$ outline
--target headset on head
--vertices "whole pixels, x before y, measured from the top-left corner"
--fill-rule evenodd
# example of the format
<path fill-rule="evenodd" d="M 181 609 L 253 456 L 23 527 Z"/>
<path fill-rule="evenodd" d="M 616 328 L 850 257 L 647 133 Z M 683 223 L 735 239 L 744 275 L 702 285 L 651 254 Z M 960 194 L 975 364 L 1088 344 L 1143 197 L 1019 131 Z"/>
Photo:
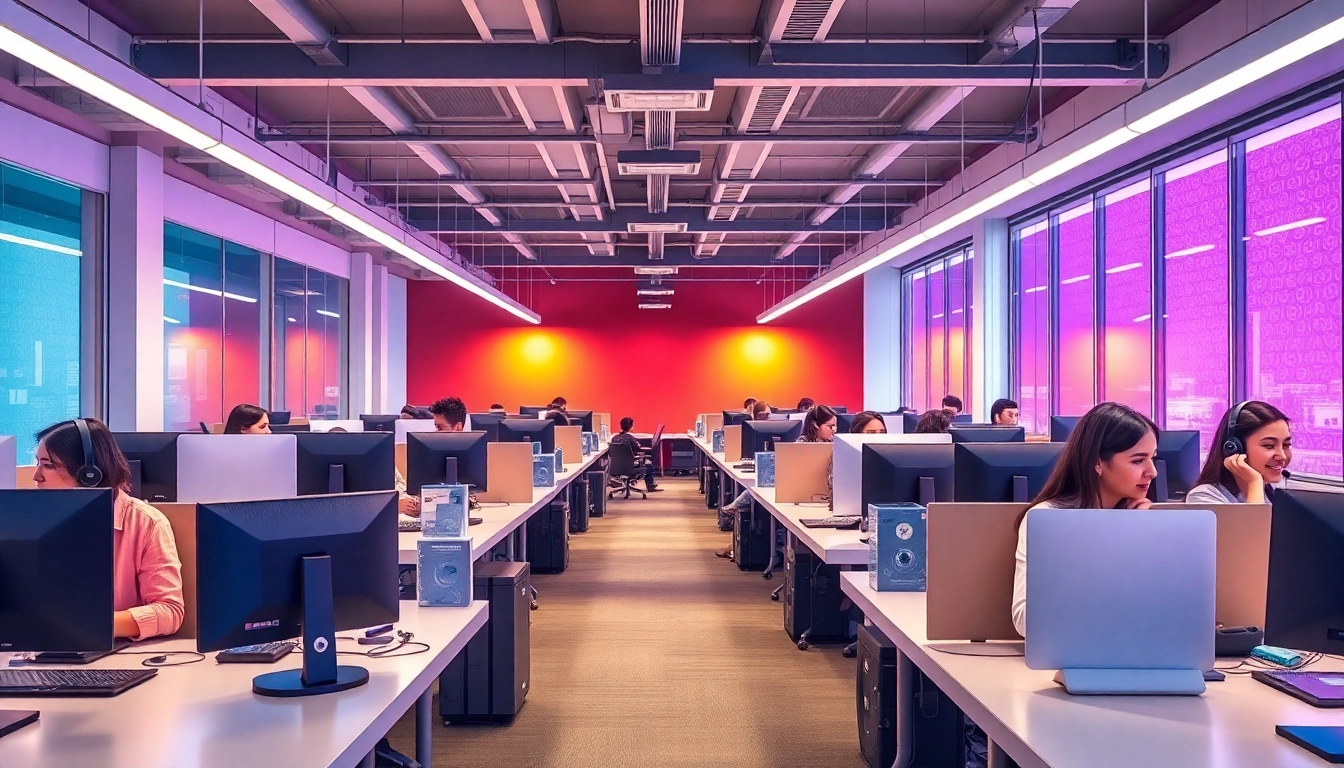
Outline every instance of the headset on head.
<path fill-rule="evenodd" d="M 1223 445 L 1224 456 L 1246 454 L 1246 448 L 1243 442 L 1237 435 L 1239 418 L 1243 410 L 1251 401 L 1243 401 L 1230 410 L 1225 427 L 1225 439 Z"/>
<path fill-rule="evenodd" d="M 96 466 L 90 430 L 86 420 L 81 418 L 73 421 L 80 435 L 83 451 L 83 463 L 75 473 L 75 479 L 80 486 L 90 488 L 96 487 L 103 481 L 103 471 Z"/>

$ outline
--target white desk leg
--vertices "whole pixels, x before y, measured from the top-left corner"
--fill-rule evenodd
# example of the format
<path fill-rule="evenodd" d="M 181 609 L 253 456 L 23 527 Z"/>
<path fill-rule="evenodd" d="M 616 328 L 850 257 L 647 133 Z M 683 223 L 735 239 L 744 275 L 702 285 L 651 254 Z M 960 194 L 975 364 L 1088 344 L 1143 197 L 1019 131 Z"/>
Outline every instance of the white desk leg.
<path fill-rule="evenodd" d="M 515 553 L 515 540 L 516 530 L 514 533 L 510 533 L 506 538 L 506 556 L 508 560 L 512 561 L 516 560 Z"/>
<path fill-rule="evenodd" d="M 376 768 L 376 755 L 374 751 L 370 751 L 360 763 L 360 768 Z"/>
<path fill-rule="evenodd" d="M 517 530 L 518 534 L 518 545 L 517 552 L 518 556 L 515 560 L 527 560 L 527 521 L 524 521 Z"/>
<path fill-rule="evenodd" d="M 988 768 L 1016 768 L 1016 763 L 1008 756 L 1006 752 L 991 739 L 987 739 L 988 747 L 988 757 L 987 764 Z"/>
<path fill-rule="evenodd" d="M 914 683 L 916 668 L 912 661 L 903 653 L 897 649 L 896 688 L 896 704 L 897 708 L 895 729 L 897 742 L 897 752 L 891 768 L 908 768 L 913 758 L 912 740 L 913 734 L 913 714 L 915 706 L 914 693 Z"/>
<path fill-rule="evenodd" d="M 769 552 L 770 552 L 768 562 L 763 574 L 765 578 L 771 578 L 775 567 L 776 558 L 777 524 L 777 520 L 773 514 L 770 517 Z"/>
<path fill-rule="evenodd" d="M 431 686 L 418 698 L 415 707 L 416 729 L 416 742 L 415 759 L 424 768 L 430 768 L 432 764 L 433 695 Z"/>

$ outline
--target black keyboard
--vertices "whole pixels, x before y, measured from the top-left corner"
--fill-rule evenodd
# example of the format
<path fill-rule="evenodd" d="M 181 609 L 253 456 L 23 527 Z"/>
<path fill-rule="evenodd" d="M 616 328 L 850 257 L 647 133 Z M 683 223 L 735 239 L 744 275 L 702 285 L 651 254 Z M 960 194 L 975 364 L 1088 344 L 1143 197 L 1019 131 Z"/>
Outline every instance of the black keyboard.
<path fill-rule="evenodd" d="M 228 649 L 217 654 L 215 659 L 219 663 L 274 663 L 294 650 L 296 644 L 291 641 L 279 641 L 273 642 L 249 645 Z"/>
<path fill-rule="evenodd" d="M 823 518 L 800 519 L 800 523 L 805 527 L 816 528 L 855 529 L 860 526 L 861 516 L 834 516 Z"/>
<path fill-rule="evenodd" d="M 11 669 L 0 669 L 0 696 L 47 697 L 66 696 L 89 697 L 106 697 L 115 696 L 155 676 L 158 671 L 153 669 L 126 670 L 80 669 Z"/>

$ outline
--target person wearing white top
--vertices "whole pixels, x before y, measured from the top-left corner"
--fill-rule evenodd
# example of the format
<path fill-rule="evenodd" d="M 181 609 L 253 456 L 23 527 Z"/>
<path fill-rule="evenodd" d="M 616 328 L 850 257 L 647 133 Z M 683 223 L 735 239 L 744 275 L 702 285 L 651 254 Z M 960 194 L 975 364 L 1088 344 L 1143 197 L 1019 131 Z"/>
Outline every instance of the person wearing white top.
<path fill-rule="evenodd" d="M 1148 509 L 1152 504 L 1147 498 L 1149 486 L 1157 474 L 1155 464 L 1158 429 L 1152 421 L 1128 406 L 1107 402 L 1096 406 L 1079 420 L 1045 485 L 1030 508 L 1101 509 Z M 1026 637 L 1027 519 L 1030 509 L 1019 520 L 1011 614 L 1015 629 Z"/>
<path fill-rule="evenodd" d="M 1199 478 L 1199 484 L 1188 492 L 1185 498 L 1187 504 L 1253 503 L 1272 502 L 1274 486 L 1287 478 L 1293 453 L 1289 418 L 1274 406 L 1262 401 L 1247 401 L 1232 407 L 1225 413 L 1215 434 L 1210 452 Z"/>

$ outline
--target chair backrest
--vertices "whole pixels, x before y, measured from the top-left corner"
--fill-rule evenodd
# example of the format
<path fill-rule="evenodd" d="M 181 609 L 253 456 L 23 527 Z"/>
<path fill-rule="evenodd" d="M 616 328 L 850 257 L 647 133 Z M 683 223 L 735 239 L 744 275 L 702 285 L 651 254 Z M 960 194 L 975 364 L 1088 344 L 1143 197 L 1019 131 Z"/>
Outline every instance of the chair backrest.
<path fill-rule="evenodd" d="M 652 448 L 656 451 L 657 447 L 659 444 L 664 431 L 665 425 L 662 423 L 658 423 L 651 442 Z"/>
<path fill-rule="evenodd" d="M 610 458 L 609 474 L 614 477 L 632 477 L 639 474 L 636 462 L 635 448 L 631 444 L 624 442 L 610 444 L 609 454 Z"/>

